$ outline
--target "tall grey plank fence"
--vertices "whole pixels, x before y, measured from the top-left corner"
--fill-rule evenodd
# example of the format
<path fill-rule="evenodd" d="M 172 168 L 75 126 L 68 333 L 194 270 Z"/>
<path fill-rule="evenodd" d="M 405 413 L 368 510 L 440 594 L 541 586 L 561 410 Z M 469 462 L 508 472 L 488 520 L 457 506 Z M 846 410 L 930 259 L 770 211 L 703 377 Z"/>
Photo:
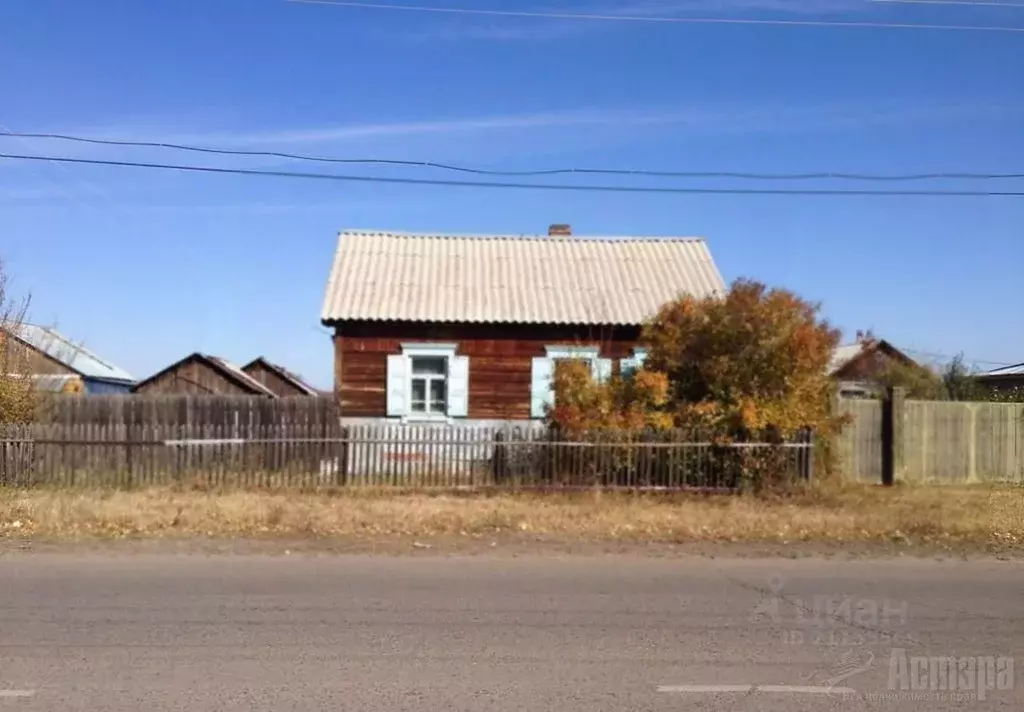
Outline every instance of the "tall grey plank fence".
<path fill-rule="evenodd" d="M 852 417 L 838 439 L 840 466 L 846 476 L 859 481 L 878 482 L 898 481 L 941 484 L 1024 483 L 1024 404 L 1011 403 L 926 401 L 906 400 L 898 390 L 883 400 L 840 400 L 840 411 Z"/>
<path fill-rule="evenodd" d="M 882 401 L 871 399 L 840 399 L 838 411 L 849 419 L 837 440 L 837 452 L 842 472 L 847 478 L 862 482 L 882 482 Z"/>

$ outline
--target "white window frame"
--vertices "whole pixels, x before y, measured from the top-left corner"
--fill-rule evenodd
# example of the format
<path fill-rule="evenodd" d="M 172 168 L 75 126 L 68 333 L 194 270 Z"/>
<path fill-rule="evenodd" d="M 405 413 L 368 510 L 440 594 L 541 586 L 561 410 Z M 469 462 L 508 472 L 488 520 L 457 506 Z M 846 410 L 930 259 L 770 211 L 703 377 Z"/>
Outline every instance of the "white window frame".
<path fill-rule="evenodd" d="M 435 422 L 450 423 L 454 420 L 448 413 L 448 403 L 450 383 L 451 360 L 456 354 L 458 344 L 450 343 L 401 343 L 402 354 L 408 361 L 406 382 L 407 412 L 401 419 L 403 423 L 410 422 Z M 443 413 L 429 412 L 412 412 L 412 382 L 414 377 L 412 365 L 413 359 L 418 357 L 445 358 L 445 373 L 443 378 L 445 383 L 445 409 Z M 428 405 L 430 401 L 429 381 L 438 377 L 427 377 L 428 382 L 426 396 Z"/>
<path fill-rule="evenodd" d="M 536 377 L 531 379 L 530 405 L 532 419 L 542 418 L 536 405 L 540 403 L 547 407 L 554 405 L 554 393 L 553 382 L 557 361 L 576 359 L 588 362 L 592 376 L 596 382 L 611 376 L 612 360 L 600 357 L 600 346 L 554 345 L 545 345 L 545 356 L 533 358 L 535 373 L 538 362 L 547 362 L 549 373 L 546 384 L 537 382 Z"/>
<path fill-rule="evenodd" d="M 597 362 L 600 356 L 600 346 L 573 346 L 549 345 L 545 347 L 546 357 L 552 360 L 553 364 L 558 360 L 567 359 L 580 359 L 588 362 L 592 376 L 596 379 L 598 376 Z M 551 372 L 554 373 L 554 366 Z"/>
<path fill-rule="evenodd" d="M 643 368 L 643 366 L 649 353 L 649 349 L 645 347 L 635 347 L 631 350 L 633 355 L 629 358 L 620 360 L 620 376 L 625 376 L 623 365 L 628 365 L 630 373 L 633 374 L 637 371 Z"/>

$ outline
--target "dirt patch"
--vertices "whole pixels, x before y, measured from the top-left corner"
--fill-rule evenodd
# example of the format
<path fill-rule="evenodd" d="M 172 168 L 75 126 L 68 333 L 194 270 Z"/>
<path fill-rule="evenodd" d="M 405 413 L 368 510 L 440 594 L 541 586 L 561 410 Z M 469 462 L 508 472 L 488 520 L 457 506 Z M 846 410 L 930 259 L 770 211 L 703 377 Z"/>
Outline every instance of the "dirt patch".
<path fill-rule="evenodd" d="M 195 536 L 168 538 L 135 537 L 112 539 L 99 538 L 77 539 L 9 537 L 0 541 L 0 555 L 67 553 L 122 555 L 144 554 L 229 556 L 239 555 L 316 556 L 352 555 L 433 557 L 440 556 L 532 557 L 541 556 L 620 556 L 662 558 L 700 557 L 705 558 L 815 558 L 845 560 L 910 557 L 949 560 L 995 559 L 1024 561 L 1024 549 L 996 549 L 986 546 L 963 545 L 948 547 L 871 542 L 844 543 L 800 542 L 786 544 L 758 542 L 705 542 L 659 543 L 566 540 L 548 537 L 528 537 L 504 534 L 484 539 L 444 536 L 411 539 L 403 537 L 366 538 L 308 537 L 289 536 L 218 538 Z"/>

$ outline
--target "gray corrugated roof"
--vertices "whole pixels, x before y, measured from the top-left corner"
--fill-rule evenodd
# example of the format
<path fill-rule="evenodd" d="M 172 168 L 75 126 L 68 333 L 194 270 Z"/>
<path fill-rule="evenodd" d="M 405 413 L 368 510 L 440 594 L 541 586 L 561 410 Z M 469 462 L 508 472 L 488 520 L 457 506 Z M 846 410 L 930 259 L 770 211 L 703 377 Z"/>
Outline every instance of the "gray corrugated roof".
<path fill-rule="evenodd" d="M 1024 375 L 1024 363 L 1023 363 L 1002 367 L 985 373 L 982 375 L 986 377 L 1011 376 L 1019 376 Z"/>
<path fill-rule="evenodd" d="M 320 316 L 324 322 L 339 320 L 377 320 L 605 324 L 641 324 L 663 304 L 686 292 L 700 298 L 726 289 L 704 240 L 695 238 L 495 236 L 427 235 L 389 232 L 345 231 L 340 234 Z"/>
<path fill-rule="evenodd" d="M 860 342 L 838 345 L 832 355 L 828 368 L 828 374 L 834 373 L 861 354 L 866 344 Z"/>
<path fill-rule="evenodd" d="M 87 378 L 104 379 L 129 382 L 136 381 L 133 376 L 78 344 L 74 343 L 53 329 L 33 324 L 20 324 L 12 328 L 13 333 L 27 344 Z"/>

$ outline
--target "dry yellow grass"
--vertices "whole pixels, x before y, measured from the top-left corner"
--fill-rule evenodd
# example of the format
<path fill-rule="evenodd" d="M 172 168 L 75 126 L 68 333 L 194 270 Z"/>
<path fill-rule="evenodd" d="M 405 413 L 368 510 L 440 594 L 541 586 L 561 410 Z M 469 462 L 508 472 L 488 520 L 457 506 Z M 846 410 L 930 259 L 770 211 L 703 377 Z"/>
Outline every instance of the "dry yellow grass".
<path fill-rule="evenodd" d="M 302 535 L 312 537 L 425 537 L 449 535 L 476 537 L 524 533 L 553 536 L 569 540 L 667 542 L 716 541 L 741 542 L 882 542 L 946 544 L 970 543 L 1024 549 L 1024 490 L 1019 488 L 879 487 L 846 485 L 814 488 L 789 499 L 766 499 L 747 496 L 643 496 L 615 494 L 455 496 L 372 492 L 320 493 L 238 491 L 214 493 L 154 489 L 130 492 L 77 491 L 49 489 L 0 492 L 0 536 L 34 536 L 63 539 L 123 537 L 242 536 Z"/>

